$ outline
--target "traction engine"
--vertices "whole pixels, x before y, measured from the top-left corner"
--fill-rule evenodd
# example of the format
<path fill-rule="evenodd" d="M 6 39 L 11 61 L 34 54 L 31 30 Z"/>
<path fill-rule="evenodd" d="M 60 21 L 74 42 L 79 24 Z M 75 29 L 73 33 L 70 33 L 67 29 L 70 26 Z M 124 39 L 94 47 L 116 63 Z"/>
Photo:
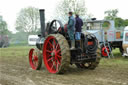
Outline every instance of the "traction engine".
<path fill-rule="evenodd" d="M 71 45 L 71 41 L 67 32 L 67 29 L 68 31 L 66 24 L 65 26 L 58 20 L 54 20 L 49 23 L 48 22 L 45 27 L 45 19 L 44 9 L 41 9 L 40 12 L 41 29 L 41 33 L 39 36 L 38 34 L 39 38 L 37 41 L 36 46 L 38 48 L 34 49 L 35 48 L 30 49 L 29 54 L 29 61 L 31 68 L 35 70 L 39 70 L 41 68 L 42 62 L 43 61 L 46 68 L 50 73 L 63 73 L 67 70 L 69 65 L 75 64 L 77 68 L 88 69 L 94 69 L 98 66 L 100 59 L 99 55 L 98 57 L 97 55 L 98 41 L 94 35 L 92 34 L 87 34 L 83 33 L 81 34 L 80 47 L 77 46 L 77 43 L 75 45 L 75 49 L 70 49 Z M 76 42 L 78 41 L 74 41 Z"/>

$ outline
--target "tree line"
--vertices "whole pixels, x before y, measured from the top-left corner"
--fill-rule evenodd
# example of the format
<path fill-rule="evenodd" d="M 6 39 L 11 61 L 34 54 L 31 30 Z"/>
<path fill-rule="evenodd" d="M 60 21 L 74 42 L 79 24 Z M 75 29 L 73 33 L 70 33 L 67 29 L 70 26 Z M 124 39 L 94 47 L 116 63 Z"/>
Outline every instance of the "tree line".
<path fill-rule="evenodd" d="M 107 16 L 104 17 L 104 19 L 109 20 L 114 20 L 115 22 L 115 27 L 119 28 L 117 27 L 123 27 L 128 26 L 128 19 L 122 19 L 122 18 L 117 16 L 119 12 L 118 9 L 111 9 L 106 11 L 103 13 Z"/>
<path fill-rule="evenodd" d="M 20 10 L 16 19 L 15 28 L 18 32 L 13 36 L 11 35 L 12 33 L 7 29 L 7 25 L 6 21 L 3 20 L 2 16 L 0 16 L 0 34 L 7 34 L 13 37 L 14 38 L 15 36 L 18 37 L 13 40 L 16 40 L 20 38 L 18 38 L 19 36 L 22 40 L 24 39 L 28 39 L 23 37 L 27 37 L 30 34 L 38 34 L 40 31 L 40 22 L 39 9 L 34 7 L 26 7 L 28 8 L 24 8 Z M 93 17 L 93 15 L 88 13 L 87 10 L 85 3 L 85 0 L 62 0 L 60 1 L 59 1 L 56 7 L 55 12 L 53 18 L 61 20 L 64 24 L 67 23 L 68 18 L 67 16 L 69 15 L 67 15 L 69 11 L 75 12 L 73 13 L 75 14 L 79 14 L 83 20 L 84 21 Z M 118 9 L 109 9 L 111 10 L 107 10 L 104 12 L 105 16 L 104 19 L 107 20 L 114 20 L 115 22 L 115 26 L 118 27 L 123 27 L 128 26 L 128 19 L 122 19 L 122 18 L 117 16 L 119 12 Z M 21 35 L 23 34 L 24 36 Z"/>

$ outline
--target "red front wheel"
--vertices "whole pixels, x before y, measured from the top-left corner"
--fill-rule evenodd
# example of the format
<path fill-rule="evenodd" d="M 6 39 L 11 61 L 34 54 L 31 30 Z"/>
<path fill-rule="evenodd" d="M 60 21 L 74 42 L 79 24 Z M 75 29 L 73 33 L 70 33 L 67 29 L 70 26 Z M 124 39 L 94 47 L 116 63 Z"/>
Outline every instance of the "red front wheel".
<path fill-rule="evenodd" d="M 39 70 L 41 68 L 42 62 L 42 57 L 40 51 L 37 49 L 32 48 L 31 50 L 30 48 L 29 55 L 29 63 L 32 69 L 37 70 Z"/>
<path fill-rule="evenodd" d="M 70 53 L 68 43 L 66 39 L 60 34 L 51 34 L 53 35 L 49 35 L 46 39 L 44 43 L 43 50 L 43 57 L 44 63 L 47 69 L 50 73 L 63 73 L 69 64 L 70 62 Z"/>

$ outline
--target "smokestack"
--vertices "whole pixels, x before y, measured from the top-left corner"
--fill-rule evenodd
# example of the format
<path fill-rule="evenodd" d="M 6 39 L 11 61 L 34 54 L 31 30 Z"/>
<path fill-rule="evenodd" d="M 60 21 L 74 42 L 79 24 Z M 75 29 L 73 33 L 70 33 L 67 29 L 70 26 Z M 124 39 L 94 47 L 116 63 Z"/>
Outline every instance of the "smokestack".
<path fill-rule="evenodd" d="M 41 9 L 39 10 L 40 14 L 40 18 L 41 30 L 41 36 L 44 37 L 45 37 L 45 10 L 43 9 Z"/>

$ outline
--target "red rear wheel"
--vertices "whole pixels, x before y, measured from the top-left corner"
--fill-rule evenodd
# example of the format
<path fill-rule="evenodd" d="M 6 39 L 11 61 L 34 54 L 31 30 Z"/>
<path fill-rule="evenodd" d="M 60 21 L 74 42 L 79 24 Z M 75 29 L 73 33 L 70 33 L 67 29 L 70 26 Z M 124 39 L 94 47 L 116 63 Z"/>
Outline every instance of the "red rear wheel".
<path fill-rule="evenodd" d="M 29 63 L 32 69 L 37 70 L 39 70 L 41 68 L 42 62 L 42 58 L 39 50 L 37 49 L 32 48 L 31 50 L 30 48 L 29 55 Z"/>
<path fill-rule="evenodd" d="M 53 35 L 49 35 L 46 39 L 44 43 L 43 51 L 43 55 L 44 63 L 47 69 L 50 73 L 59 73 L 63 72 L 66 67 L 68 66 L 70 59 L 69 47 L 67 41 L 62 35 L 58 34 L 55 35 L 54 33 Z"/>

